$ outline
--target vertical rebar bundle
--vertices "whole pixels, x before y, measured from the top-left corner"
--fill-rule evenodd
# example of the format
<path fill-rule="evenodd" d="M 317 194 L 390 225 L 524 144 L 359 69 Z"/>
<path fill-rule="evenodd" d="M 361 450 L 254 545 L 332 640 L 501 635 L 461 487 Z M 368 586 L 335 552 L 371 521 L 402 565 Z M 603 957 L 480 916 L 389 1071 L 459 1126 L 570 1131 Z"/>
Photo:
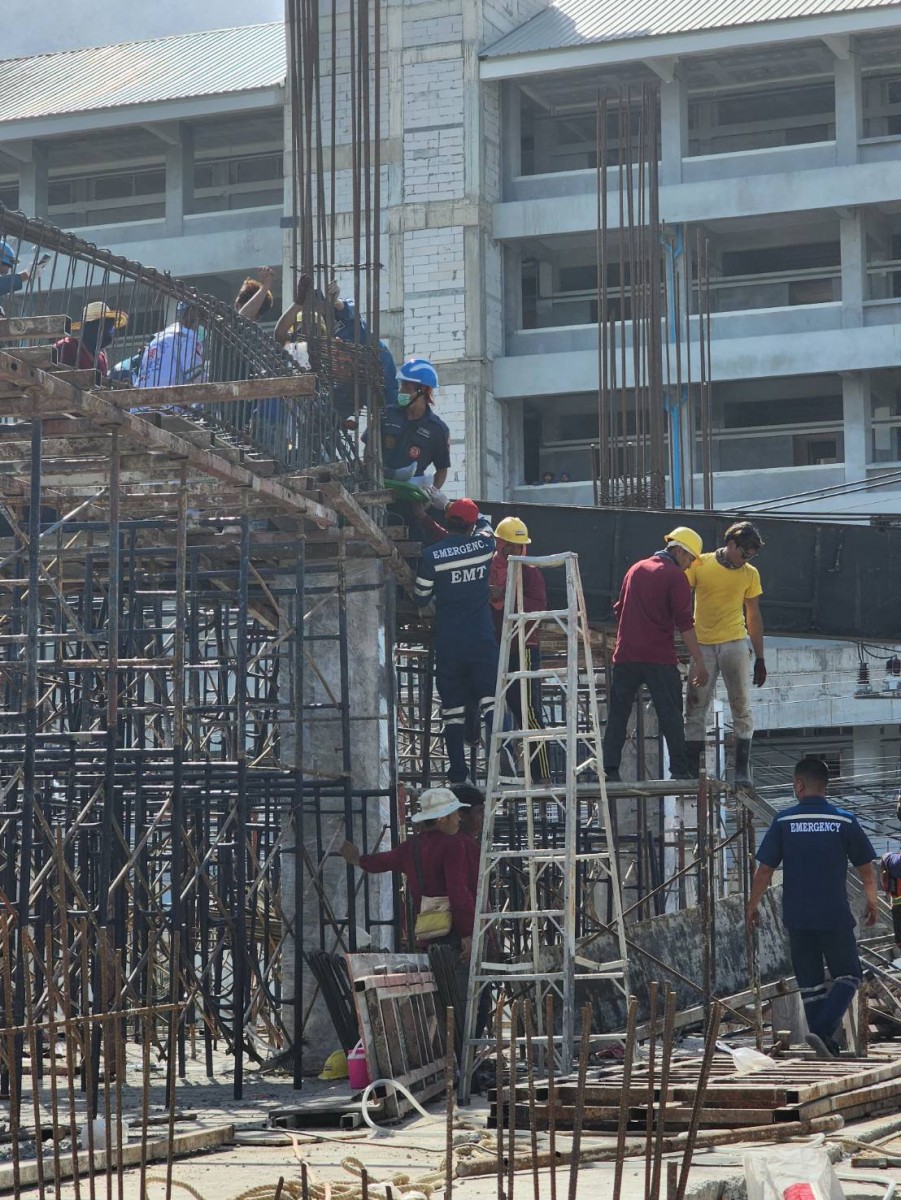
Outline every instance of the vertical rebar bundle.
<path fill-rule="evenodd" d="M 686 230 L 669 230 L 660 219 L 659 157 L 661 136 L 658 88 L 645 84 L 638 93 L 599 94 L 596 107 L 598 376 L 598 440 L 596 496 L 600 505 L 661 509 L 692 506 L 695 471 L 702 475 L 705 507 L 712 507 L 710 303 L 707 242 L 697 230 L 697 255 L 688 248 Z M 692 389 L 692 359 L 701 383 Z M 699 440 L 700 460 L 696 463 L 696 435 Z"/>

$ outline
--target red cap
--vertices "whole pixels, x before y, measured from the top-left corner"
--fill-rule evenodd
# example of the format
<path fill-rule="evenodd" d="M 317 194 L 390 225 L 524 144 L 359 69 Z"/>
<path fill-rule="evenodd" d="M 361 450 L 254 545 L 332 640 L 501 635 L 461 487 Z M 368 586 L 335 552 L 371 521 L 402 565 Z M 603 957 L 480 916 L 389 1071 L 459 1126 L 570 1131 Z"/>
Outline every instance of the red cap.
<path fill-rule="evenodd" d="M 445 514 L 447 518 L 455 520 L 463 524 L 471 525 L 475 524 L 479 516 L 479 509 L 473 500 L 466 498 L 453 501 L 447 506 Z"/>

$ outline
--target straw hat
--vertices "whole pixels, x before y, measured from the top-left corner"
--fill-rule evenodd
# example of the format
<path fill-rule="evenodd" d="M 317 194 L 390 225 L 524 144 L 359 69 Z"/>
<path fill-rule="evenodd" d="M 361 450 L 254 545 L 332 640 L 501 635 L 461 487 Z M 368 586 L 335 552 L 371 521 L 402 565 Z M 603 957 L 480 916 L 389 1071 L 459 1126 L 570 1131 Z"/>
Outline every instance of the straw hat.
<path fill-rule="evenodd" d="M 113 321 L 117 329 L 122 327 L 128 322 L 128 313 L 111 309 L 105 302 L 97 301 L 88 304 L 84 309 L 81 322 L 73 322 L 71 328 L 73 332 L 77 332 L 81 329 L 83 324 L 102 321 Z"/>
<path fill-rule="evenodd" d="M 438 787 L 429 789 L 422 793 L 419 799 L 419 811 L 411 817 L 411 821 L 416 823 L 428 820 L 434 820 L 447 816 L 461 808 L 469 808 L 469 805 L 461 803 L 449 788 Z"/>

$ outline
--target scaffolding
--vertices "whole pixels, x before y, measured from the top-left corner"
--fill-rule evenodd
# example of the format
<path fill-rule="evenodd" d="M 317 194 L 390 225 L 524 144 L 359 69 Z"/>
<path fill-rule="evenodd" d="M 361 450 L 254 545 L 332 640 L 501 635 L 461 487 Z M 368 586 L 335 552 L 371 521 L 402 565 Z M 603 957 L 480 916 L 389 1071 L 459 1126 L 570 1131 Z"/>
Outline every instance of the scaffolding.
<path fill-rule="evenodd" d="M 27 948 L 52 940 L 54 971 L 71 958 L 67 1018 L 172 1001 L 176 1051 L 183 1067 L 186 1040 L 199 1031 L 210 1070 L 214 1047 L 232 1052 L 234 1095 L 242 1093 L 245 1061 L 287 1057 L 301 1082 L 300 1042 L 315 1001 L 294 942 L 355 948 L 358 924 L 395 930 L 390 907 L 371 905 L 368 882 L 342 887 L 332 859 L 340 836 L 372 844 L 392 836 L 393 780 L 361 790 L 350 766 L 357 721 L 385 722 L 385 713 L 352 707 L 348 606 L 362 603 L 392 613 L 394 588 L 409 569 L 364 507 L 366 478 L 322 383 L 297 369 L 260 329 L 178 282 L 1 209 L 0 237 L 51 255 L 51 267 L 14 298 L 0 324 L 0 675 L 0 908 L 11 921 L 9 974 L 0 984 L 11 1023 L 53 1018 L 48 995 L 26 970 Z M 184 299 L 199 309 L 205 331 L 206 381 L 143 390 L 110 380 L 100 367 L 61 366 L 54 346 L 88 302 L 153 316 L 158 328 Z M 125 357 L 147 338 L 148 326 L 123 331 L 108 352 Z M 115 986 L 98 984 L 108 954 L 117 962 Z M 351 576 L 356 560 L 370 560 L 369 578 Z M 314 895 L 312 929 L 303 903 Z"/>

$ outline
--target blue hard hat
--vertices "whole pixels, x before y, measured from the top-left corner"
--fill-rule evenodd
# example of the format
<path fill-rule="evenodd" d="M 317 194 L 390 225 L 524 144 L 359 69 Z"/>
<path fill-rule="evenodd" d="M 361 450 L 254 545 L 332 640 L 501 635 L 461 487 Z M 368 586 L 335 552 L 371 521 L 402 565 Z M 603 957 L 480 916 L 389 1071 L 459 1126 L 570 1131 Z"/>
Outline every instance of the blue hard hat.
<path fill-rule="evenodd" d="M 402 365 L 397 374 L 397 380 L 415 383 L 430 389 L 435 389 L 439 386 L 437 373 L 434 367 L 428 360 L 420 358 L 413 358 Z"/>
<path fill-rule="evenodd" d="M 4 241 L 0 241 L 0 264 L 11 267 L 14 266 L 17 260 L 17 256 L 8 242 Z"/>

